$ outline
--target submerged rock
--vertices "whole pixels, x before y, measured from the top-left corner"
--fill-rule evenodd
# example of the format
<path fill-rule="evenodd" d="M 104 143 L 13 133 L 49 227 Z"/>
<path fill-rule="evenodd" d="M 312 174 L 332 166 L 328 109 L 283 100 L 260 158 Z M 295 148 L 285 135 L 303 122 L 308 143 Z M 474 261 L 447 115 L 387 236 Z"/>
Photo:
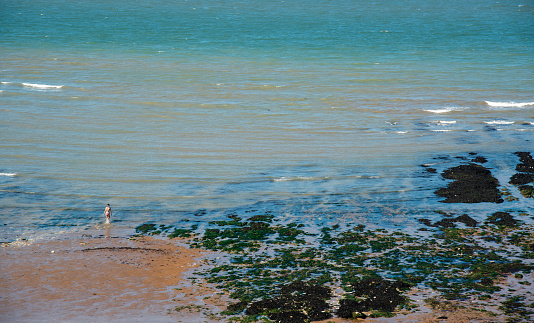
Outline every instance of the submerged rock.
<path fill-rule="evenodd" d="M 476 163 L 486 163 L 487 161 L 488 160 L 484 157 L 479 156 L 475 158 L 472 161 Z"/>
<path fill-rule="evenodd" d="M 463 223 L 467 226 L 472 227 L 476 227 L 478 223 L 478 222 L 466 214 L 453 218 L 445 218 L 441 220 L 434 223 L 433 223 L 428 219 L 418 219 L 419 222 L 428 226 L 434 227 L 451 228 L 456 227 L 456 223 L 458 222 Z"/>
<path fill-rule="evenodd" d="M 465 213 L 464 215 L 458 216 L 455 220 L 458 222 L 464 223 L 467 226 L 472 227 L 476 227 L 476 226 L 478 222 Z"/>
<path fill-rule="evenodd" d="M 441 202 L 448 203 L 475 203 L 486 202 L 503 203 L 500 192 L 497 188 L 499 184 L 498 180 L 494 177 L 488 169 L 480 165 L 472 164 L 467 165 L 462 165 L 445 170 L 442 174 L 443 178 L 455 180 L 446 187 L 436 190 L 435 193 L 440 196 L 447 198 Z"/>

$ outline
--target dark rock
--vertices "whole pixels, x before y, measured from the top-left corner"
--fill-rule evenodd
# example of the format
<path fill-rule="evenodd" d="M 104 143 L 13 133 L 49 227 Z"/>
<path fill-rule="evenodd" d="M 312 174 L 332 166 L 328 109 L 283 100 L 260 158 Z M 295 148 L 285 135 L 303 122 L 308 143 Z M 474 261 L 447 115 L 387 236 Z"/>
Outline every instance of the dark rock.
<path fill-rule="evenodd" d="M 393 312 L 397 306 L 403 304 L 407 301 L 406 297 L 401 295 L 401 291 L 408 289 L 412 285 L 399 281 L 389 281 L 379 277 L 377 278 L 365 278 L 358 282 L 352 284 L 352 294 L 359 300 L 351 299 L 343 299 L 340 303 L 340 307 L 337 312 L 337 316 L 344 318 L 354 318 L 368 311 L 376 311 Z"/>
<path fill-rule="evenodd" d="M 325 320 L 333 316 L 325 310 L 330 308 L 326 301 L 332 297 L 331 289 L 323 286 L 315 285 L 300 281 L 296 281 L 281 287 L 279 294 L 274 297 L 251 303 L 244 313 L 247 315 L 258 315 L 262 314 L 267 316 L 272 320 L 276 322 L 287 323 L 296 323 Z M 271 312 L 276 309 L 276 312 Z"/>
<path fill-rule="evenodd" d="M 338 317 L 345 318 L 361 318 L 365 319 L 367 316 L 362 312 L 366 311 L 366 307 L 362 303 L 362 302 L 350 299 L 341 299 L 340 302 L 340 307 L 336 313 Z"/>
<path fill-rule="evenodd" d="M 206 215 L 206 213 L 207 213 L 205 209 L 201 209 L 194 213 L 195 214 L 193 215 L 198 217 Z"/>
<path fill-rule="evenodd" d="M 515 185 L 522 185 L 527 184 L 531 182 L 534 182 L 534 176 L 530 174 L 526 173 L 516 173 L 518 174 L 514 174 L 510 179 L 509 183 Z"/>
<path fill-rule="evenodd" d="M 485 278 L 480 279 L 480 284 L 484 285 L 485 286 L 492 286 L 493 284 L 493 280 L 489 278 L 485 277 Z"/>
<path fill-rule="evenodd" d="M 479 163 L 486 163 L 487 161 L 487 159 L 483 157 L 477 156 L 479 157 L 474 158 L 472 161 L 472 162 Z"/>
<path fill-rule="evenodd" d="M 517 226 L 518 222 L 518 221 L 514 219 L 510 213 L 506 212 L 495 212 L 487 218 L 486 222 L 492 224 L 503 226 L 513 227 Z"/>
<path fill-rule="evenodd" d="M 462 165 L 445 170 L 442 174 L 443 178 L 455 180 L 445 188 L 439 189 L 435 193 L 440 196 L 447 198 L 440 202 L 449 203 L 472 203 L 487 202 L 502 203 L 503 200 L 498 189 L 499 183 L 497 179 L 493 177 L 490 171 L 486 168 L 480 165 L 472 164 Z"/>
<path fill-rule="evenodd" d="M 236 314 L 241 312 L 247 307 L 247 303 L 242 301 L 239 302 L 235 303 L 234 303 L 227 306 L 227 311 L 231 312 L 232 314 Z"/>
<path fill-rule="evenodd" d="M 476 226 L 478 222 L 466 214 L 465 214 L 455 218 L 455 221 L 458 222 L 464 223 L 467 226 L 472 227 L 476 227 Z"/>
<path fill-rule="evenodd" d="M 534 160 L 529 152 L 518 152 L 514 153 L 519 157 L 520 157 L 520 160 L 521 164 L 516 165 L 516 170 L 519 172 L 523 172 L 534 173 Z"/>
<path fill-rule="evenodd" d="M 452 228 L 456 227 L 455 222 L 456 222 L 455 219 L 445 218 L 447 219 L 443 219 L 435 223 L 434 226 L 437 226 L 445 228 Z"/>
<path fill-rule="evenodd" d="M 436 226 L 428 219 L 418 219 L 418 223 L 419 222 L 428 226 L 432 226 L 430 227 Z"/>
<path fill-rule="evenodd" d="M 466 214 L 453 218 L 445 218 L 432 224 L 430 220 L 428 219 L 418 219 L 419 222 L 428 226 L 432 227 L 436 227 L 451 228 L 456 227 L 456 222 L 460 222 L 470 227 L 476 227 L 476 226 L 478 222 Z"/>

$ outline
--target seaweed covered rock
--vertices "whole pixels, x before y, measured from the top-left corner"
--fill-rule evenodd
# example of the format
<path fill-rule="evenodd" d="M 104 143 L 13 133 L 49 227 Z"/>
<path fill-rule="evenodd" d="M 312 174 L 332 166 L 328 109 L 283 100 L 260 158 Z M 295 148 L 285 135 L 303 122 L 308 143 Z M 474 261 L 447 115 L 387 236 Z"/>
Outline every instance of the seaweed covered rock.
<path fill-rule="evenodd" d="M 513 175 L 510 180 L 509 183 L 515 185 L 521 185 L 530 183 L 534 181 L 534 175 L 526 173 L 517 173 Z"/>
<path fill-rule="evenodd" d="M 498 191 L 499 182 L 491 173 L 488 169 L 480 165 L 471 164 L 462 165 L 445 170 L 442 174 L 443 178 L 455 180 L 446 187 L 434 191 L 438 196 L 445 197 L 444 203 L 475 203 L 486 202 L 503 203 L 499 189 Z"/>
<path fill-rule="evenodd" d="M 476 226 L 478 222 L 472 218 L 468 215 L 467 214 L 463 214 L 463 215 L 457 217 L 454 219 L 458 222 L 464 223 L 467 226 L 472 227 L 476 227 Z"/>
<path fill-rule="evenodd" d="M 529 152 L 518 152 L 514 153 L 520 158 L 521 163 L 516 166 L 516 171 L 521 172 L 534 173 L 534 160 Z"/>
<path fill-rule="evenodd" d="M 534 198 L 534 186 L 528 185 L 522 185 L 518 187 L 519 190 L 522 195 L 527 198 Z"/>
<path fill-rule="evenodd" d="M 520 192 L 524 197 L 529 198 L 534 198 L 534 186 L 530 185 L 525 185 L 534 182 L 534 160 L 529 152 L 516 152 L 516 154 L 520 159 L 520 163 L 516 167 L 516 169 L 519 173 L 514 174 L 510 179 L 509 183 L 517 186 Z"/>
<path fill-rule="evenodd" d="M 467 226 L 472 227 L 476 227 L 478 222 L 466 214 L 453 218 L 445 218 L 432 224 L 430 220 L 428 219 L 419 219 L 418 221 L 428 226 L 435 227 L 449 228 L 453 228 L 457 226 L 456 225 L 455 223 L 459 222 L 464 224 Z"/>
<path fill-rule="evenodd" d="M 144 224 L 137 226 L 135 229 L 137 233 L 144 234 L 148 234 L 146 233 L 157 231 L 157 228 L 156 224 Z"/>
<path fill-rule="evenodd" d="M 248 315 L 265 315 L 275 322 L 286 323 L 297 323 L 324 320 L 331 318 L 331 314 L 327 312 L 329 305 L 326 301 L 333 297 L 329 288 L 300 281 L 295 281 L 281 287 L 279 294 L 274 297 L 251 303 L 246 309 L 245 313 Z"/>
<path fill-rule="evenodd" d="M 380 277 L 374 277 L 372 278 L 365 278 L 351 285 L 353 298 L 340 300 L 340 307 L 337 312 L 337 316 L 344 318 L 366 318 L 365 312 L 373 311 L 386 312 L 391 312 L 395 311 L 396 307 L 407 302 L 407 298 L 400 293 L 412 286 L 402 281 L 392 281 L 386 280 Z"/>
<path fill-rule="evenodd" d="M 174 228 L 171 226 L 167 226 L 162 224 L 158 225 L 150 223 L 147 223 L 140 225 L 135 228 L 137 235 L 157 235 L 168 234 L 168 238 L 172 239 L 178 237 L 185 238 L 189 238 L 195 235 L 194 230 L 196 230 L 198 226 L 193 226 L 193 228 L 189 229 L 175 228 L 173 232 L 169 234 L 169 230 Z"/>
<path fill-rule="evenodd" d="M 487 218 L 486 222 L 492 224 L 498 225 L 501 226 L 514 227 L 518 225 L 518 221 L 514 219 L 512 215 L 510 213 L 506 212 L 495 212 Z"/>
<path fill-rule="evenodd" d="M 484 157 L 478 156 L 472 160 L 472 162 L 479 163 L 486 163 L 488 160 Z"/>

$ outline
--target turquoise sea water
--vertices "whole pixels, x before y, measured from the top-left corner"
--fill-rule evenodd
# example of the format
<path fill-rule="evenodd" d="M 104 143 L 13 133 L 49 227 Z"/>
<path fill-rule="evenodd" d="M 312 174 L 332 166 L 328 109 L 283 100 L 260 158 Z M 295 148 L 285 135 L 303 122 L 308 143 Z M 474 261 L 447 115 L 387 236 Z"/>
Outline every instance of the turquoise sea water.
<path fill-rule="evenodd" d="M 205 221 L 236 211 L 259 209 L 302 220 L 341 219 L 409 227 L 411 214 L 452 206 L 442 204 L 432 192 L 445 182 L 424 172 L 419 165 L 438 160 L 437 169 L 456 165 L 459 157 L 474 151 L 486 157 L 505 184 L 518 160 L 513 151 L 534 151 L 534 0 L 488 1 L 315 1 L 180 1 L 162 0 L 124 1 L 0 0 L 0 222 L 3 240 L 44 232 L 49 233 L 101 224 L 104 205 L 110 202 L 115 212 L 114 226 L 132 227 L 146 221 L 173 224 L 186 220 Z M 484 213 L 502 206 L 481 204 L 461 207 Z M 513 207 L 533 208 L 522 197 Z"/>

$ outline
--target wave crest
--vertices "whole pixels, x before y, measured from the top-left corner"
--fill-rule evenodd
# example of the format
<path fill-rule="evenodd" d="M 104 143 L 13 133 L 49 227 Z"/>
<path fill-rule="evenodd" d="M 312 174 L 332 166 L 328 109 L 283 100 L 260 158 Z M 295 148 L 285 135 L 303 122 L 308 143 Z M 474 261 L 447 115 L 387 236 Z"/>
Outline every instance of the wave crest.
<path fill-rule="evenodd" d="M 520 108 L 528 106 L 534 106 L 534 102 L 499 102 L 489 101 L 485 101 L 488 106 L 493 107 L 501 108 L 506 107 L 513 107 Z"/>
<path fill-rule="evenodd" d="M 40 89 L 44 90 L 49 89 L 60 89 L 64 86 L 62 85 L 54 85 L 40 84 L 26 83 L 22 83 L 23 86 L 27 87 Z"/>
<path fill-rule="evenodd" d="M 36 89 L 41 90 L 53 90 L 60 89 L 64 87 L 64 85 L 54 85 L 44 84 L 30 83 L 22 82 L 24 83 L 9 82 L 3 81 L 1 82 L 0 83 L 3 85 L 12 85 L 19 86 Z"/>

